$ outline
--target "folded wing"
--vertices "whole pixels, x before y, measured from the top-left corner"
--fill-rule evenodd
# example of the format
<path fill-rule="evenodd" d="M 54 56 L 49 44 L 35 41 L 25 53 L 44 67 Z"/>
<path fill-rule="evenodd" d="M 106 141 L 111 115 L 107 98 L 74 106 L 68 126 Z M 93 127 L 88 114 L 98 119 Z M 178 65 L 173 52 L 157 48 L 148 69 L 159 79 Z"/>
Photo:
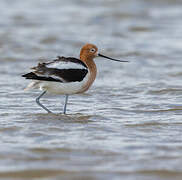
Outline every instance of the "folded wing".
<path fill-rule="evenodd" d="M 69 57 L 68 58 L 62 57 L 58 57 L 58 59 L 52 61 L 47 63 L 39 63 L 38 66 L 32 68 L 34 71 L 31 72 L 23 75 L 26 79 L 31 79 L 35 80 L 48 81 L 59 82 L 63 83 L 70 82 L 82 81 L 87 74 L 88 73 L 88 69 L 86 65 L 80 60 L 75 58 Z"/>

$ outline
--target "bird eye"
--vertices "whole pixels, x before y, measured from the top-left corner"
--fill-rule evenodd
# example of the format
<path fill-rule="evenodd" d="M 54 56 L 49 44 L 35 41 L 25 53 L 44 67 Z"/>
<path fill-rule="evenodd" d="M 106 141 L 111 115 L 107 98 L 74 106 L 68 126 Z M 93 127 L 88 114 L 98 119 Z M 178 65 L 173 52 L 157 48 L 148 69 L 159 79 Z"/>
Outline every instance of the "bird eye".
<path fill-rule="evenodd" d="M 92 52 L 92 53 L 96 51 L 93 47 L 92 49 L 91 47 L 90 52 Z"/>

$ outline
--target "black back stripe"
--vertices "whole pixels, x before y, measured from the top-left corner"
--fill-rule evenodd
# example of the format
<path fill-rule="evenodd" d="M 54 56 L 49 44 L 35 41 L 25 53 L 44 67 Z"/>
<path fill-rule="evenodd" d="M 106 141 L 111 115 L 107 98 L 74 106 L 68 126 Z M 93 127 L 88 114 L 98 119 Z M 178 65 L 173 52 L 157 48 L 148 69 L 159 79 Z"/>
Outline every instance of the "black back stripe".
<path fill-rule="evenodd" d="M 39 76 L 40 75 L 37 75 L 33 72 L 28 73 L 22 76 L 23 77 L 27 78 L 25 79 L 30 79 L 46 81 L 63 82 L 63 81 L 66 82 L 74 82 L 78 81 L 78 82 L 82 81 L 88 72 L 88 70 L 84 69 L 61 69 L 63 70 L 57 69 L 49 69 L 49 75 L 47 76 L 43 75 L 43 74 Z M 51 77 L 52 76 L 54 77 Z"/>
<path fill-rule="evenodd" d="M 22 77 L 26 77 L 24 78 L 29 79 L 38 80 L 47 81 L 62 82 L 64 82 L 59 79 L 54 78 L 50 77 L 38 76 L 34 73 L 32 72 L 29 73 L 22 75 Z"/>

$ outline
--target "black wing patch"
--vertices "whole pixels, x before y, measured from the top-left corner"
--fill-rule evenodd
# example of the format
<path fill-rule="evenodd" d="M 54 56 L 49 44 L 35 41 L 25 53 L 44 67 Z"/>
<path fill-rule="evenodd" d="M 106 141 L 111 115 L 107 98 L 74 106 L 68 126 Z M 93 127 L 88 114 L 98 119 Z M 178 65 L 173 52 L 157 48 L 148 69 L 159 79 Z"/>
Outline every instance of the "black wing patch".
<path fill-rule="evenodd" d="M 32 72 L 22 75 L 22 77 L 25 77 L 27 79 L 39 80 L 46 81 L 63 82 L 73 82 L 80 81 L 78 82 L 82 81 L 88 72 L 88 70 L 84 69 L 61 69 L 63 70 L 57 69 L 51 69 L 52 73 L 51 74 L 55 76 L 53 77 L 50 76 L 52 75 L 45 77 L 47 76 L 41 76 L 37 75 L 33 72 Z"/>
<path fill-rule="evenodd" d="M 22 77 L 26 77 L 24 78 L 29 79 L 38 80 L 47 81 L 62 82 L 64 82 L 59 79 L 54 78 L 50 77 L 38 76 L 33 72 L 31 72 L 29 73 L 22 75 Z"/>
<path fill-rule="evenodd" d="M 58 69 L 55 69 L 51 70 L 55 72 L 53 73 L 54 75 L 62 78 L 63 79 L 65 80 L 63 81 L 70 82 L 82 81 L 88 72 L 88 70 L 86 69 L 60 69 L 62 70 Z"/>

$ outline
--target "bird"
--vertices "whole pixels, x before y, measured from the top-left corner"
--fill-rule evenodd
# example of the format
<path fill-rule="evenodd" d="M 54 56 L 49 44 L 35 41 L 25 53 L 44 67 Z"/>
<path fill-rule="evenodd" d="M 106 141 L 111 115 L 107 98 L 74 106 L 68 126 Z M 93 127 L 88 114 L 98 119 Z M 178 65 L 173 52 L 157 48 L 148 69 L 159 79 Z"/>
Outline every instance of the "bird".
<path fill-rule="evenodd" d="M 126 60 L 120 60 L 109 57 L 99 53 L 96 45 L 92 44 L 85 44 L 80 51 L 80 58 L 59 56 L 51 61 L 40 63 L 35 67 L 31 67 L 32 71 L 21 76 L 32 81 L 25 89 L 26 90 L 38 89 L 43 92 L 36 98 L 36 103 L 41 107 L 48 113 L 53 113 L 39 101 L 46 93 L 65 95 L 65 101 L 63 109 L 63 114 L 66 114 L 68 99 L 69 95 L 84 93 L 86 91 L 90 88 L 96 78 L 97 72 L 97 68 L 93 58 L 100 57 L 105 58 L 113 61 L 122 62 L 130 62 Z"/>

